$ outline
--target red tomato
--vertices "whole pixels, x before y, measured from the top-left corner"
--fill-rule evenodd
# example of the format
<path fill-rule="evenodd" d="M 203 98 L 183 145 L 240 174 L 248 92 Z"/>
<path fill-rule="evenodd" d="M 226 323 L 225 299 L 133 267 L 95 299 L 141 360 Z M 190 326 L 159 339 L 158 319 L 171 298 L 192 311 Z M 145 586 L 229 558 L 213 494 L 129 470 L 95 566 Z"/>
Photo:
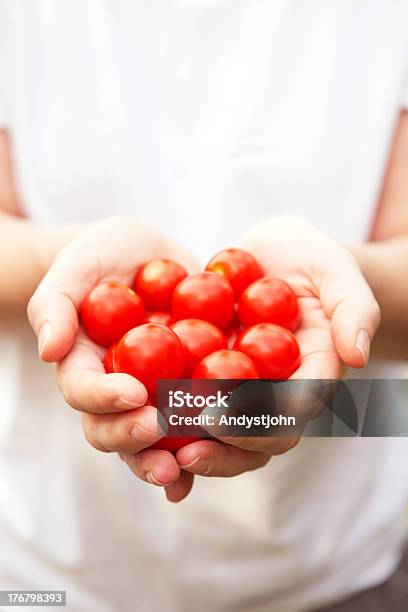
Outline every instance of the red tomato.
<path fill-rule="evenodd" d="M 261 267 L 253 256 L 249 253 L 241 249 L 231 248 L 220 252 L 213 257 L 207 265 L 206 269 L 221 275 L 225 277 L 230 283 L 233 289 L 235 297 L 237 300 L 245 288 L 256 280 L 262 277 L 263 273 Z"/>
<path fill-rule="evenodd" d="M 242 332 L 235 343 L 234 349 L 241 351 L 251 358 L 257 369 L 261 378 L 280 380 L 288 379 L 291 374 L 296 371 L 300 364 L 300 350 L 295 336 L 287 329 L 277 325 L 266 323 L 261 323 L 250 328 Z"/>
<path fill-rule="evenodd" d="M 141 298 L 132 289 L 118 282 L 112 281 L 97 285 L 90 291 L 83 301 L 80 312 L 83 325 L 88 336 L 98 344 L 109 347 L 117 341 L 128 331 L 142 322 L 144 317 L 144 306 Z"/>
<path fill-rule="evenodd" d="M 235 342 L 242 330 L 241 328 L 235 327 L 231 327 L 224 331 L 227 342 L 227 345 L 229 349 L 233 349 Z"/>
<path fill-rule="evenodd" d="M 218 327 L 222 329 L 226 328 L 231 322 L 234 316 L 234 297 L 232 289 L 228 281 L 220 275 L 210 272 L 203 272 L 186 277 L 181 281 L 174 291 L 172 302 L 172 311 L 173 315 L 176 320 L 193 318 L 206 320 Z"/>
<path fill-rule="evenodd" d="M 199 363 L 194 372 L 193 378 L 198 379 L 257 379 L 259 376 L 255 366 L 251 359 L 243 353 L 236 350 L 223 349 L 210 354 Z"/>
<path fill-rule="evenodd" d="M 174 454 L 181 448 L 187 445 L 200 440 L 203 438 L 191 436 L 179 437 L 174 437 L 166 436 L 148 448 L 159 450 L 166 450 Z"/>
<path fill-rule="evenodd" d="M 144 321 L 146 323 L 150 322 L 151 323 L 155 323 L 162 324 L 169 327 L 174 321 L 174 320 L 170 313 L 157 311 L 153 312 L 146 313 Z"/>
<path fill-rule="evenodd" d="M 196 319 L 183 319 L 173 324 L 171 328 L 177 335 L 183 344 L 186 354 L 186 365 L 183 374 L 186 378 L 191 377 L 197 365 L 204 357 L 213 352 L 220 349 L 227 348 L 227 344 L 226 339 L 222 331 L 207 321 Z"/>
<path fill-rule="evenodd" d="M 165 259 L 157 259 L 149 262 L 140 267 L 135 277 L 134 286 L 135 290 L 142 298 L 147 308 L 153 311 L 166 311 L 170 309 L 173 292 L 177 285 L 187 274 L 184 268 L 176 262 Z"/>
<path fill-rule="evenodd" d="M 119 342 L 115 351 L 115 372 L 123 372 L 132 375 L 144 384 L 150 396 L 155 397 L 156 393 L 156 384 L 159 379 L 179 378 L 183 371 L 185 363 L 185 354 L 184 349 L 177 335 L 169 328 L 161 324 L 147 323 L 130 330 Z"/>
<path fill-rule="evenodd" d="M 240 320 L 245 327 L 265 322 L 280 325 L 294 331 L 297 329 L 300 319 L 300 315 L 298 303 L 296 295 L 290 286 L 282 280 L 276 278 L 264 277 L 248 286 L 239 299 L 238 312 Z"/>
<path fill-rule="evenodd" d="M 104 366 L 106 374 L 107 373 L 113 373 L 115 372 L 114 365 L 114 352 L 116 348 L 117 344 L 116 342 L 115 344 L 111 345 L 111 346 L 105 354 L 103 361 Z"/>

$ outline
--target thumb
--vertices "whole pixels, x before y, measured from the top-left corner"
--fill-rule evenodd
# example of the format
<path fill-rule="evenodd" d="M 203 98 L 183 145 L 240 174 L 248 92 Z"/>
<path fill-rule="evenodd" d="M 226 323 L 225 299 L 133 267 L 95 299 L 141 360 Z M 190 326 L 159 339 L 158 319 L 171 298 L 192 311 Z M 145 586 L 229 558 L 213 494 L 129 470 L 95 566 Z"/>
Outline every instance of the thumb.
<path fill-rule="evenodd" d="M 28 304 L 27 313 L 29 321 L 37 337 L 39 355 L 42 360 L 49 362 L 59 361 L 68 353 L 74 342 L 79 326 L 77 313 L 79 306 L 87 292 L 97 282 L 99 265 L 94 256 L 82 252 L 79 257 L 73 244 L 61 251 L 54 261 L 50 269 L 37 288 Z"/>
<path fill-rule="evenodd" d="M 332 333 L 336 348 L 341 358 L 346 365 L 356 368 L 364 367 L 368 362 L 370 350 L 370 346 L 381 320 L 380 308 L 357 263 L 351 253 L 345 251 L 325 270 L 320 283 L 320 299 L 326 314 L 330 317 Z"/>

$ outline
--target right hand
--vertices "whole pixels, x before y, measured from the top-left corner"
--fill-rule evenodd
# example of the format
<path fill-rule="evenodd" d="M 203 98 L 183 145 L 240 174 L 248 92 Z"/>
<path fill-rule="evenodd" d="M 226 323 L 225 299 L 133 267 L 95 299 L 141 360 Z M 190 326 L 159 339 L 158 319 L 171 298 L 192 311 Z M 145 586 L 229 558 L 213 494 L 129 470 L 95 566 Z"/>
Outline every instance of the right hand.
<path fill-rule="evenodd" d="M 145 450 L 160 438 L 157 432 L 157 409 L 146 405 L 147 393 L 141 382 L 129 375 L 121 373 L 106 374 L 102 362 L 105 350 L 90 340 L 79 326 L 78 311 L 84 298 L 90 289 L 98 283 L 113 279 L 131 285 L 137 266 L 148 259 L 169 258 L 180 262 L 190 273 L 198 270 L 198 265 L 191 255 L 170 241 L 150 225 L 134 218 L 112 218 L 89 227 L 59 252 L 28 304 L 28 318 L 38 338 L 39 355 L 42 360 L 56 363 L 56 382 L 69 405 L 83 413 L 82 422 L 86 439 L 96 449 L 108 452 L 118 452 L 138 477 L 157 486 L 166 486 L 167 496 L 176 502 L 188 493 L 192 485 L 193 475 L 182 471 L 172 453 L 159 450 Z"/>

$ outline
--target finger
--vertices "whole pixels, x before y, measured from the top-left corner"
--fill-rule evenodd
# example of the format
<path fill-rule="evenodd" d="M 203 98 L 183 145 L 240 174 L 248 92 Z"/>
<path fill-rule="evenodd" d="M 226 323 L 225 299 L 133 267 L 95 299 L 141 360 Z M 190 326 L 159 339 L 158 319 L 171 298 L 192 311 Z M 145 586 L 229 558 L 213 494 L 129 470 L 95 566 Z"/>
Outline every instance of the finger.
<path fill-rule="evenodd" d="M 60 252 L 54 261 L 50 269 L 41 282 L 29 302 L 27 312 L 30 323 L 38 339 L 38 349 L 40 358 L 45 361 L 52 362 L 62 359 L 72 347 L 78 328 L 78 318 L 77 311 L 80 304 L 88 291 L 96 284 L 98 277 L 99 263 L 96 256 L 82 251 L 78 254 L 76 245 L 70 245 Z"/>
<path fill-rule="evenodd" d="M 167 247 L 167 251 L 166 255 L 169 259 L 173 259 L 183 265 L 188 274 L 192 274 L 200 272 L 201 268 L 200 264 L 196 257 L 192 255 L 189 250 L 173 242 L 169 242 Z"/>
<path fill-rule="evenodd" d="M 133 473 L 142 480 L 156 486 L 169 486 L 175 482 L 180 478 L 180 468 L 175 458 L 170 452 L 162 450 L 152 450 L 148 449 L 136 454 L 121 453 L 120 456 L 126 462 Z"/>
<path fill-rule="evenodd" d="M 124 413 L 102 414 L 83 413 L 82 418 L 82 423 L 85 436 L 87 440 L 94 448 L 105 452 L 136 453 L 150 446 L 159 440 L 165 434 L 159 430 L 157 423 L 157 409 L 151 406 L 144 406 L 134 410 L 129 410 Z"/>
<path fill-rule="evenodd" d="M 349 366 L 357 368 L 364 367 L 368 361 L 371 342 L 380 323 L 381 316 L 379 307 L 353 256 L 347 252 L 337 258 L 325 272 L 322 279 L 320 289 L 320 295 L 323 307 L 330 318 L 333 336 L 336 348 L 343 361 Z"/>
<path fill-rule="evenodd" d="M 299 380 L 320 378 L 321 379 L 337 379 L 341 378 L 344 372 L 344 368 L 339 359 L 337 353 L 333 352 L 323 352 L 319 353 L 315 352 L 302 358 L 301 364 L 294 374 L 291 375 L 290 379 L 299 379 Z"/>
<path fill-rule="evenodd" d="M 65 399 L 74 409 L 85 412 L 100 413 L 108 413 L 121 411 L 143 406 L 147 400 L 147 391 L 143 384 L 129 374 L 119 373 L 105 374 L 102 362 L 103 350 L 87 338 L 81 331 L 73 348 L 65 358 L 56 365 L 56 377 L 57 383 Z"/>
<path fill-rule="evenodd" d="M 260 452 L 248 451 L 214 441 L 203 440 L 184 447 L 177 452 L 176 458 L 181 468 L 191 473 L 203 476 L 232 477 L 247 471 L 256 469 L 264 466 L 270 458 L 268 454 Z"/>
<path fill-rule="evenodd" d="M 183 500 L 188 496 L 192 489 L 194 478 L 194 474 L 182 470 L 180 477 L 177 481 L 170 485 L 165 488 L 166 497 L 169 501 L 173 503 L 177 503 Z"/>
<path fill-rule="evenodd" d="M 294 427 L 291 435 L 279 436 L 278 433 L 274 436 L 266 437 L 226 437 L 220 438 L 225 445 L 238 448 L 246 452 L 250 451 L 251 452 L 265 454 L 268 456 L 277 456 L 285 453 L 294 448 L 299 442 L 301 438 L 300 433 L 302 428 L 301 424 L 295 431 Z"/>
<path fill-rule="evenodd" d="M 338 379 L 344 374 L 344 366 L 336 350 L 331 331 L 330 322 L 321 305 L 320 301 L 315 297 L 300 297 L 299 302 L 301 313 L 301 327 L 296 331 L 296 336 L 301 352 L 301 363 L 299 367 L 290 378 L 302 380 L 309 379 Z"/>

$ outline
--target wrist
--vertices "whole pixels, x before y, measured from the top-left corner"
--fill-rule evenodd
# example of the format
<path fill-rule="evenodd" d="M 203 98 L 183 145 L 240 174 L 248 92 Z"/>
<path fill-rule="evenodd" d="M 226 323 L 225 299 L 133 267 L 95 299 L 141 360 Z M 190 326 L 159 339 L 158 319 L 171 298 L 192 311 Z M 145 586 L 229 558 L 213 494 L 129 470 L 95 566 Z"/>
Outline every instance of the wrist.
<path fill-rule="evenodd" d="M 379 250 L 381 250 L 381 244 L 365 242 L 350 246 L 349 250 L 359 266 L 362 273 L 373 291 L 375 288 L 375 268 L 378 267 L 378 260 Z"/>
<path fill-rule="evenodd" d="M 35 228 L 35 237 L 33 243 L 33 248 L 38 267 L 40 279 L 46 274 L 58 252 L 73 240 L 78 237 L 83 230 L 85 226 L 73 226 L 49 227 L 39 227 Z"/>

